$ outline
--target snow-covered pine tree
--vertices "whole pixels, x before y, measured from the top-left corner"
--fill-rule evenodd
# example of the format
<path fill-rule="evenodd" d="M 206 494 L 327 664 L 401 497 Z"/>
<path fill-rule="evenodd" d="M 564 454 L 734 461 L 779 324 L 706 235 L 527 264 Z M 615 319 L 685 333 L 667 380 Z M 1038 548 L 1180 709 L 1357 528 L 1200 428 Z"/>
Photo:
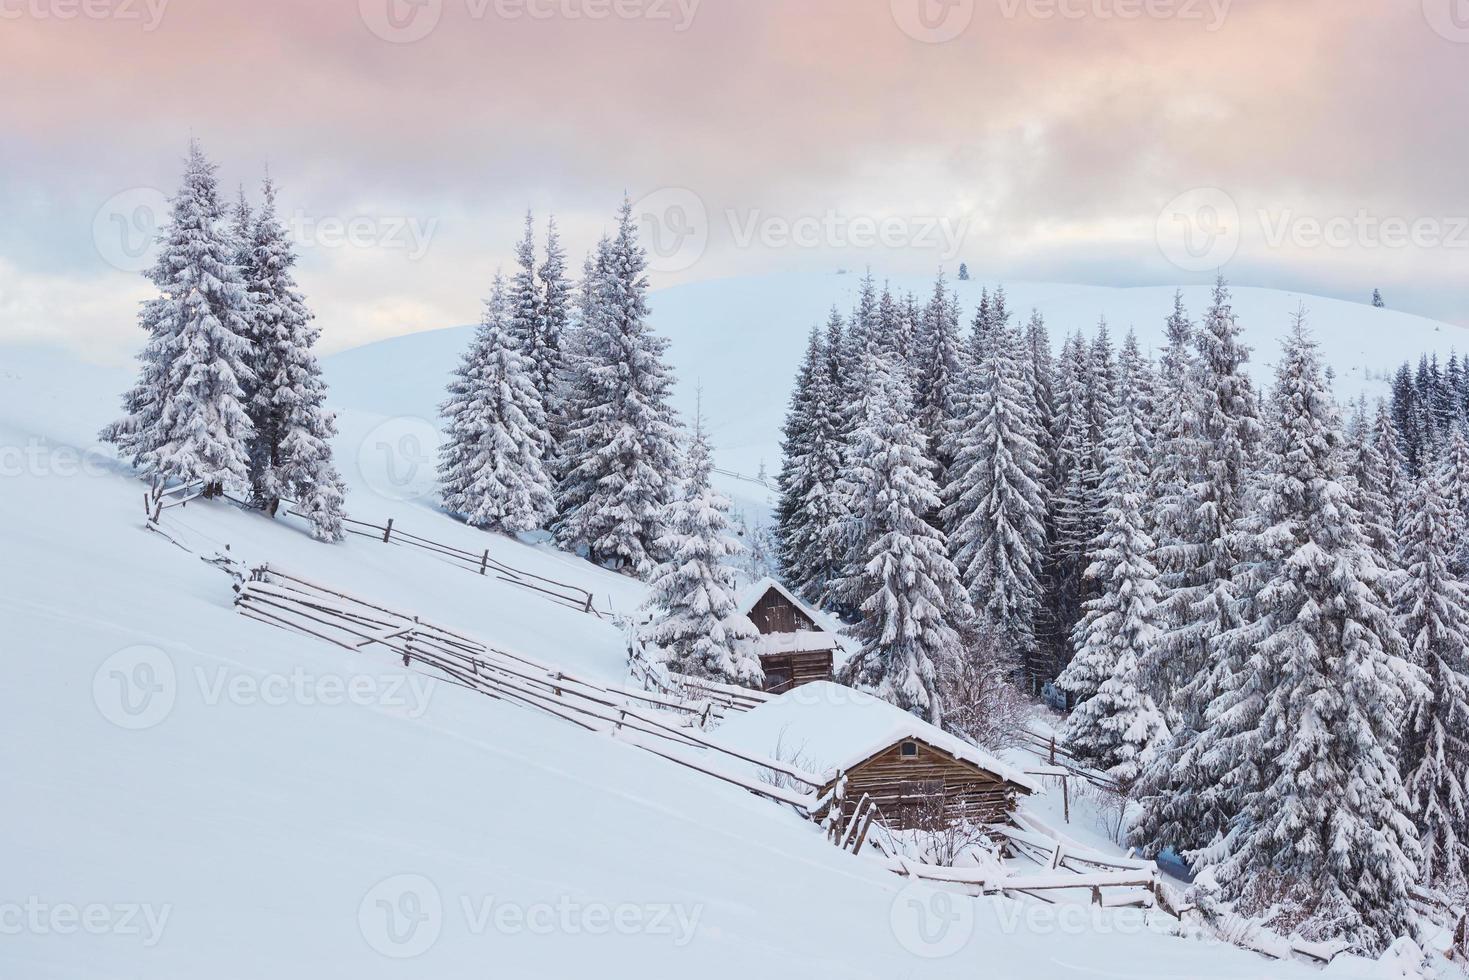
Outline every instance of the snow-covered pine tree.
<path fill-rule="evenodd" d="M 851 418 L 841 400 L 844 382 L 846 332 L 839 312 L 833 306 L 827 323 L 819 368 L 813 380 L 813 391 L 810 403 L 810 442 L 803 464 L 812 482 L 804 507 L 810 534 L 807 552 L 807 577 L 795 583 L 798 590 L 811 602 L 848 611 L 842 587 L 851 572 L 850 488 L 842 483 L 847 457 Z"/>
<path fill-rule="evenodd" d="M 956 420 L 950 442 L 953 459 L 942 514 L 953 561 L 973 603 L 979 630 L 1027 661 L 1035 656 L 1035 621 L 1040 599 L 1039 573 L 1045 550 L 1043 478 L 1045 463 L 1036 444 L 1033 392 L 1026 385 L 1029 352 L 1016 330 L 1000 322 L 988 332 L 981 361 L 976 364 L 966 413 Z"/>
<path fill-rule="evenodd" d="M 1197 743 L 1206 709 L 1218 693 L 1210 666 L 1218 660 L 1219 636 L 1240 623 L 1233 583 L 1235 556 L 1232 548 L 1234 524 L 1244 514 L 1248 476 L 1259 439 L 1258 402 L 1245 370 L 1249 349 L 1243 342 L 1222 276 L 1216 282 L 1210 309 L 1194 335 L 1198 361 L 1187 373 L 1194 392 L 1189 409 L 1178 419 L 1183 428 L 1168 436 L 1166 453 L 1189 452 L 1195 464 L 1176 476 L 1187 481 L 1169 491 L 1156 505 L 1158 560 L 1161 575 L 1160 634 L 1141 667 L 1144 680 L 1166 695 L 1170 737 L 1145 769 L 1136 789 L 1141 807 L 1129 839 L 1145 853 L 1155 854 L 1160 848 L 1195 849 L 1210 843 L 1228 817 L 1215 798 L 1216 778 L 1204 768 Z"/>
<path fill-rule="evenodd" d="M 1449 572 L 1449 548 L 1463 536 L 1463 516 L 1453 514 L 1444 502 L 1444 470 L 1436 470 L 1419 481 L 1399 528 L 1403 570 L 1396 598 L 1399 628 L 1408 646 L 1410 660 L 1426 674 L 1426 689 L 1412 701 L 1401 762 L 1423 853 L 1422 872 L 1427 883 L 1455 892 L 1469 885 L 1469 652 L 1469 590 Z"/>
<path fill-rule="evenodd" d="M 536 345 L 530 353 L 535 373 L 535 383 L 545 409 L 553 443 L 558 442 L 562 431 L 562 403 L 561 372 L 564 359 L 562 348 L 571 325 L 572 309 L 572 288 L 566 272 L 566 256 L 560 240 L 555 218 L 548 218 L 544 259 L 537 271 L 539 290 L 539 321 Z"/>
<path fill-rule="evenodd" d="M 957 318 L 947 296 L 944 276 L 941 270 L 935 281 L 932 295 L 924 310 L 916 344 L 914 380 L 915 384 L 915 413 L 941 477 L 953 461 L 944 450 L 944 444 L 956 412 L 956 394 L 962 367 L 962 357 Z"/>
<path fill-rule="evenodd" d="M 810 543 L 813 532 L 806 511 L 807 499 L 814 481 L 806 466 L 806 458 L 811 443 L 812 403 L 819 373 L 823 371 L 823 353 L 819 331 L 813 326 L 810 333 L 806 352 L 796 376 L 782 433 L 782 466 L 777 478 L 780 495 L 776 508 L 776 528 L 783 576 L 787 581 L 800 583 L 810 575 Z"/>
<path fill-rule="evenodd" d="M 913 418 L 910 393 L 891 368 L 873 354 L 864 372 L 872 388 L 852 444 L 853 469 L 849 475 L 857 491 L 853 519 L 859 530 L 857 539 L 864 543 L 863 560 L 848 591 L 859 600 L 863 618 L 852 630 L 862 649 L 843 667 L 843 681 L 869 689 L 899 707 L 939 724 L 943 714 L 936 688 L 938 668 L 961 655 L 960 631 L 968 616 L 968 598 L 948 555 L 944 536 L 924 519 L 939 501 L 923 437 Z"/>
<path fill-rule="evenodd" d="M 248 409 L 255 433 L 250 448 L 251 481 L 258 506 L 273 517 L 283 499 L 291 501 L 311 520 L 313 535 L 323 541 L 341 541 L 345 486 L 333 463 L 330 440 L 336 433 L 335 417 L 324 405 L 327 388 L 312 349 L 321 335 L 291 273 L 297 259 L 287 232 L 277 217 L 276 188 L 268 174 L 263 182 L 261 208 L 254 221 L 246 283 L 253 302 L 254 380 Z"/>
<path fill-rule="evenodd" d="M 1055 683 L 1081 702 L 1068 718 L 1063 737 L 1081 758 L 1109 772 L 1125 791 L 1137 778 L 1165 732 L 1162 714 L 1141 682 L 1139 666 L 1157 636 L 1157 573 L 1149 558 L 1154 545 L 1146 530 L 1143 511 L 1147 486 L 1147 409 L 1132 397 L 1134 390 L 1125 386 L 1105 434 L 1106 467 L 1101 492 L 1105 507 L 1104 530 L 1092 543 L 1086 576 L 1096 583 L 1098 595 L 1085 603 L 1084 615 L 1073 632 L 1075 655 Z"/>
<path fill-rule="evenodd" d="M 140 355 L 142 365 L 136 386 L 124 396 L 125 416 L 102 431 L 101 439 L 112 442 L 159 486 L 168 482 L 201 483 L 206 497 L 249 484 L 248 443 L 254 434 L 245 407 L 245 385 L 252 384 L 250 332 L 251 304 L 236 257 L 234 236 L 226 226 L 213 164 L 206 158 L 198 141 L 191 140 L 182 185 L 172 202 L 168 224 L 160 231 L 160 257 L 147 274 L 162 295 L 145 303 L 139 321 L 151 336 Z"/>
<path fill-rule="evenodd" d="M 1381 559 L 1387 566 L 1396 567 L 1398 561 L 1397 532 L 1405 505 L 1407 476 L 1386 406 L 1380 403 L 1377 414 L 1370 427 L 1346 450 L 1349 459 L 1348 474 L 1354 505 L 1361 517 L 1364 532 Z"/>
<path fill-rule="evenodd" d="M 1377 308 L 1385 308 L 1385 303 L 1379 289 L 1374 288 L 1372 298 L 1372 305 Z"/>
<path fill-rule="evenodd" d="M 522 346 L 523 338 L 514 334 L 515 296 L 498 277 L 470 354 L 476 362 L 465 374 L 466 388 L 462 409 L 453 420 L 449 438 L 460 446 L 460 469 L 445 482 L 459 488 L 455 509 L 470 525 L 512 535 L 544 526 L 554 512 L 553 485 L 544 463 L 545 418 L 534 380 L 534 365 Z"/>
<path fill-rule="evenodd" d="M 711 487 L 712 460 L 701 418 L 697 418 L 686 459 L 687 470 L 682 491 L 668 504 L 662 523 L 666 530 L 659 549 L 666 556 L 651 575 L 649 595 L 644 607 L 655 611 L 654 620 L 643 632 L 644 639 L 666 650 L 669 666 L 681 673 L 728 683 L 759 687 L 765 678 L 758 658 L 748 644 L 757 634 L 746 618 L 737 616 L 734 574 L 726 563 L 744 550 L 729 529 L 730 502 Z"/>
<path fill-rule="evenodd" d="M 1056 444 L 1051 474 L 1052 490 L 1048 498 L 1049 547 L 1043 578 L 1048 587 L 1041 618 L 1047 643 L 1044 659 L 1050 667 L 1039 680 L 1053 678 L 1065 667 L 1070 655 L 1070 635 L 1088 595 L 1084 575 L 1090 543 L 1101 530 L 1100 475 L 1090 437 L 1090 418 L 1087 405 L 1090 365 L 1084 342 L 1078 333 L 1065 342 L 1056 375 Z"/>
<path fill-rule="evenodd" d="M 1208 795 L 1225 809 L 1224 837 L 1190 858 L 1245 915 L 1269 912 L 1311 939 L 1339 935 L 1372 954 L 1411 929 L 1410 890 L 1417 877 L 1419 847 L 1399 769 L 1398 743 L 1410 699 L 1422 686 L 1391 615 L 1386 576 L 1363 532 L 1340 469 L 1340 422 L 1311 339 L 1298 319 L 1281 360 L 1271 400 L 1270 435 L 1256 481 L 1255 511 L 1239 525 L 1237 586 L 1244 621 L 1218 634 L 1209 666 L 1215 695 L 1196 743 L 1204 772 L 1217 774 L 1217 792 Z"/>
<path fill-rule="evenodd" d="M 678 468 L 677 421 L 668 399 L 673 379 L 662 358 L 667 343 L 647 326 L 646 252 L 639 243 L 630 199 L 625 199 L 619 215 L 618 230 L 603 252 L 583 341 L 584 351 L 571 422 L 566 435 L 569 466 L 562 475 L 558 495 L 560 514 L 556 536 L 566 546 L 585 550 L 590 559 L 632 574 L 647 575 L 657 562 L 663 509 L 671 496 L 673 477 Z"/>
<path fill-rule="evenodd" d="M 1463 580 L 1469 574 L 1469 509 L 1469 436 L 1463 426 L 1454 428 L 1437 447 L 1437 455 L 1424 455 L 1421 464 L 1425 474 L 1437 472 L 1443 503 L 1453 516 L 1453 521 L 1449 526 L 1456 536 L 1445 544 L 1452 574 Z"/>

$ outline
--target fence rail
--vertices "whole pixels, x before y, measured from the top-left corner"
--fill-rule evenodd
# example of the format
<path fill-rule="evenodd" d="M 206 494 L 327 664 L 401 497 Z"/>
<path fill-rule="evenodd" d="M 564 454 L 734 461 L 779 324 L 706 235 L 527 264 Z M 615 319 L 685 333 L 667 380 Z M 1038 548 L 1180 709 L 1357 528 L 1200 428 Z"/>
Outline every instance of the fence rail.
<path fill-rule="evenodd" d="M 459 686 L 558 717 L 593 732 L 602 733 L 794 809 L 808 818 L 825 812 L 831 800 L 821 794 L 825 780 L 786 762 L 736 751 L 709 740 L 697 726 L 708 717 L 710 705 L 657 692 L 591 681 L 532 658 L 488 646 L 466 635 L 270 566 L 261 566 L 236 588 L 236 605 L 245 616 L 321 639 L 353 652 L 380 645 L 402 657 L 405 666 L 430 671 Z M 806 790 L 792 789 L 761 781 L 749 767 L 775 772 Z M 685 723 L 676 725 L 667 715 L 679 716 Z"/>

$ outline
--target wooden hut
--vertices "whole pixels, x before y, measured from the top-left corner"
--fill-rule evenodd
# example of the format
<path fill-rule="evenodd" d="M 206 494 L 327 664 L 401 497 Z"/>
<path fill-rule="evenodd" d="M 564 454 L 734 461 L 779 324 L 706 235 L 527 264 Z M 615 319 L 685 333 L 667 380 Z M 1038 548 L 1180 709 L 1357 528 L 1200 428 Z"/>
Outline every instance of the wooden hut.
<path fill-rule="evenodd" d="M 746 618 L 758 634 L 753 644 L 765 674 L 764 690 L 779 693 L 816 681 L 829 681 L 833 678 L 834 652 L 839 646 L 837 636 L 821 627 L 814 612 L 775 579 L 765 578 L 742 592 L 737 603 L 736 615 Z"/>
<path fill-rule="evenodd" d="M 832 683 L 811 683 L 728 720 L 714 733 L 717 741 L 750 754 L 785 759 L 828 778 L 827 790 L 844 777 L 843 809 L 849 818 L 864 795 L 876 803 L 885 822 L 892 828 L 929 827 L 964 819 L 978 823 L 1009 823 L 1019 797 L 1040 791 L 1031 778 L 991 754 L 875 697 Z"/>

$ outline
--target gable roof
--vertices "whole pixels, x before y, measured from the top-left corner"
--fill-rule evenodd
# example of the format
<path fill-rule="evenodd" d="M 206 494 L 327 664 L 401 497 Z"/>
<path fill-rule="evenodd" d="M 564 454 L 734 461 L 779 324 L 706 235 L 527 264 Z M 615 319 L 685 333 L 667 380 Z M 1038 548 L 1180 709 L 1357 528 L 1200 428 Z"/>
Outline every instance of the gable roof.
<path fill-rule="evenodd" d="M 804 613 L 820 628 L 820 624 L 813 610 L 799 599 L 777 580 L 771 577 L 765 577 L 749 586 L 740 593 L 736 600 L 736 614 L 747 615 L 772 588 Z"/>
<path fill-rule="evenodd" d="M 1039 792 L 1040 787 L 1028 776 L 979 747 L 966 742 L 876 697 L 830 682 L 812 682 L 787 692 L 745 713 L 730 717 L 710 735 L 713 740 L 751 756 L 799 756 L 796 763 L 827 778 L 866 760 L 905 739 L 919 740 L 953 757 L 994 774 L 1028 792 Z"/>

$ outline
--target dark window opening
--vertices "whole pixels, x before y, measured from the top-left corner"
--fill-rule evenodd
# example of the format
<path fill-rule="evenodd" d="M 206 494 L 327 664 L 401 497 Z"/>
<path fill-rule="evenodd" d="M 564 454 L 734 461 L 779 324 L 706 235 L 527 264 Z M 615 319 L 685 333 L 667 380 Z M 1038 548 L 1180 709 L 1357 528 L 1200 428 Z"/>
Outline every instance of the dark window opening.
<path fill-rule="evenodd" d="M 917 743 L 912 741 L 903 741 L 900 747 L 900 755 L 905 758 L 915 758 L 918 754 L 918 750 Z"/>

